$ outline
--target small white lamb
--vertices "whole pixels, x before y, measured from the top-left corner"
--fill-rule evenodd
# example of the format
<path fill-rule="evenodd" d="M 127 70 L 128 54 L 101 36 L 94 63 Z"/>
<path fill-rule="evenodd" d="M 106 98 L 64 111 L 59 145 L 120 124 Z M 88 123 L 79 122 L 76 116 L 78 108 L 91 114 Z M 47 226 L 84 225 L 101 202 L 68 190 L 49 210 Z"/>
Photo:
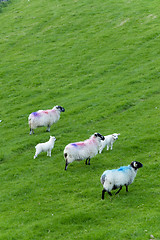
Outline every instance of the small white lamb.
<path fill-rule="evenodd" d="M 36 152 L 34 156 L 34 160 L 41 152 L 47 152 L 47 156 L 50 156 L 51 158 L 51 150 L 53 149 L 55 141 L 56 141 L 56 138 L 54 136 L 50 136 L 50 137 L 49 141 L 48 141 L 44 143 L 40 143 L 35 146 L 36 150 Z"/>
<path fill-rule="evenodd" d="M 113 143 L 117 140 L 119 135 L 120 135 L 120 133 L 116 134 L 118 133 L 116 133 L 109 135 L 105 136 L 104 135 L 105 139 L 104 141 L 101 141 L 101 145 L 99 149 L 99 152 L 100 154 L 107 144 L 107 151 L 108 151 L 110 146 L 111 150 L 112 150 L 113 146 Z"/>

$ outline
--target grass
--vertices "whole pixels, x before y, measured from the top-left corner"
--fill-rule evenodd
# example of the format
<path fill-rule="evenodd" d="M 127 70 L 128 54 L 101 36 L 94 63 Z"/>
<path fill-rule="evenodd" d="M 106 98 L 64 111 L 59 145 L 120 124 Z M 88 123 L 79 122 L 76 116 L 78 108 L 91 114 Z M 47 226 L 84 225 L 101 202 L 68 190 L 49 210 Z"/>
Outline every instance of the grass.
<path fill-rule="evenodd" d="M 0 239 L 6 240 L 31 239 L 77 239 L 81 240 L 85 239 L 135 239 L 139 240 L 149 239 L 152 234 L 156 240 L 160 239 L 159 190 L 159 134 L 160 126 L 159 121 L 160 109 L 159 104 L 160 88 L 159 79 L 160 75 L 159 40 L 159 1 L 131 1 L 123 0 L 117 1 L 80 1 L 62 0 L 34 1 L 14 0 L 4 4 L 0 2 L 0 19 L 1 23 L 0 34 L 0 99 L 0 120 L 1 141 L 0 158 L 0 176 L 1 180 L 0 195 Z M 99 132 L 105 135 L 115 132 L 120 132 L 119 140 L 113 145 L 113 150 L 108 152 L 104 150 L 102 154 L 91 159 L 91 166 L 86 166 L 84 161 L 71 163 L 64 172 L 63 148 L 70 142 L 78 141 L 86 139 L 95 132 Z M 142 162 L 144 167 L 140 169 L 134 182 L 129 188 L 128 194 L 123 188 L 120 194 L 112 197 L 106 195 L 104 201 L 100 200 L 102 188 L 100 181 L 100 177 L 104 170 L 118 167 L 122 165 L 127 165 L 134 160 Z M 48 109 L 57 104 L 63 106 L 66 110 L 56 124 L 51 127 L 51 133 L 46 133 L 44 128 L 35 129 L 35 135 L 30 136 L 27 118 L 30 113 L 39 109 Z M 40 154 L 36 160 L 33 159 L 36 143 L 48 141 L 50 134 L 55 136 L 57 140 L 51 158 L 47 158 L 45 153 Z"/>

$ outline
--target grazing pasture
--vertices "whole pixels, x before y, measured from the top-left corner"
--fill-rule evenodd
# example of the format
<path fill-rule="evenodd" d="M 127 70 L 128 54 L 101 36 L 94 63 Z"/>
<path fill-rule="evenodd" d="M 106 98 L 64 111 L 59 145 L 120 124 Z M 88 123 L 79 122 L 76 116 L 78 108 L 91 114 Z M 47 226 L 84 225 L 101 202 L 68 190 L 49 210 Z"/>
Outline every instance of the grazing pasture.
<path fill-rule="evenodd" d="M 159 179 L 160 145 L 160 30 L 159 1 L 105 0 L 72 0 L 39 1 L 33 0 L 10 0 L 6 2 L 0 2 L 0 119 L 0 180 L 0 239 L 7 240 L 44 240 L 48 239 L 67 240 L 77 239 L 81 240 L 102 239 L 112 240 L 123 239 L 160 239 L 160 183 Z M 71 163 L 67 171 L 64 170 L 65 162 L 63 154 L 64 148 L 68 143 L 83 141 L 96 132 L 100 132 L 104 136 L 117 132 L 121 133 L 112 150 L 102 152 L 91 159 L 91 165 L 85 165 L 85 161 Z M 138 172 L 133 184 L 129 185 L 128 194 L 123 187 L 120 193 L 111 197 L 106 194 L 105 199 L 101 201 L 102 186 L 100 180 L 102 173 L 107 169 L 113 169 L 128 165 L 133 161 L 140 161 L 144 167 Z M 64 106 L 65 110 L 58 122 L 51 127 L 50 133 L 45 132 L 43 128 L 37 128 L 34 135 L 29 135 L 28 115 L 38 109 L 51 109 L 56 105 Z M 51 135 L 56 137 L 56 143 L 50 159 L 43 152 L 37 158 L 33 159 L 36 144 L 47 141 Z"/>

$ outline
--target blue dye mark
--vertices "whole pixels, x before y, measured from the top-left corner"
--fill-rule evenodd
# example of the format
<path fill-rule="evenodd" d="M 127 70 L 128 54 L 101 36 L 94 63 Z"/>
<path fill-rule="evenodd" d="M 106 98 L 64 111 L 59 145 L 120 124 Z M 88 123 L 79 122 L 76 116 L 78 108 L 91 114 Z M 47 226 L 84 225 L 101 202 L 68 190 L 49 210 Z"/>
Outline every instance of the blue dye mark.
<path fill-rule="evenodd" d="M 73 143 L 70 145 L 77 147 L 77 144 Z"/>
<path fill-rule="evenodd" d="M 125 167 L 120 167 L 120 168 L 116 170 L 118 171 L 125 171 L 129 169 L 129 167 L 127 166 L 123 166 Z"/>
<path fill-rule="evenodd" d="M 40 115 L 38 114 L 40 113 L 35 112 L 32 112 L 32 113 L 35 117 Z"/>

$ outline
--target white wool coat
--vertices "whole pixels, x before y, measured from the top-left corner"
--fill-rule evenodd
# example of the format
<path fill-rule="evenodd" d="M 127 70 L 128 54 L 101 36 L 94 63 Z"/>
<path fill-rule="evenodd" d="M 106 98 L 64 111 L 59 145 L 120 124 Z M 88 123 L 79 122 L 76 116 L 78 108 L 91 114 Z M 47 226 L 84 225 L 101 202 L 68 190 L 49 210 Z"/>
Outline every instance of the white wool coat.
<path fill-rule="evenodd" d="M 94 157 L 98 152 L 98 151 L 100 144 L 100 138 L 93 135 L 90 138 L 82 142 L 71 143 L 66 146 L 64 150 L 64 155 L 67 154 L 67 160 L 69 164 L 75 160 L 80 161 L 85 159 Z"/>
<path fill-rule="evenodd" d="M 128 166 L 124 166 L 119 168 L 119 169 L 108 170 L 104 171 L 104 172 L 101 177 L 101 182 L 105 190 L 110 192 L 113 188 L 114 189 L 120 188 L 120 186 L 124 186 L 124 185 L 128 186 L 129 185 L 133 182 L 135 177 L 136 177 L 137 171 L 129 165 Z"/>
<path fill-rule="evenodd" d="M 41 152 L 47 152 L 47 156 L 51 156 L 51 150 L 53 149 L 56 139 L 54 136 L 50 136 L 50 137 L 49 141 L 48 141 L 44 143 L 40 143 L 35 146 L 36 150 L 36 152 L 34 156 L 34 160 Z"/>
<path fill-rule="evenodd" d="M 29 125 L 30 129 L 30 134 L 32 133 L 34 129 L 38 127 L 47 126 L 47 130 L 50 131 L 50 127 L 60 119 L 60 113 L 65 111 L 66 110 L 62 107 L 60 106 L 56 106 L 52 108 L 54 109 L 44 110 L 39 110 L 35 112 L 33 112 L 29 115 L 28 120 Z"/>

